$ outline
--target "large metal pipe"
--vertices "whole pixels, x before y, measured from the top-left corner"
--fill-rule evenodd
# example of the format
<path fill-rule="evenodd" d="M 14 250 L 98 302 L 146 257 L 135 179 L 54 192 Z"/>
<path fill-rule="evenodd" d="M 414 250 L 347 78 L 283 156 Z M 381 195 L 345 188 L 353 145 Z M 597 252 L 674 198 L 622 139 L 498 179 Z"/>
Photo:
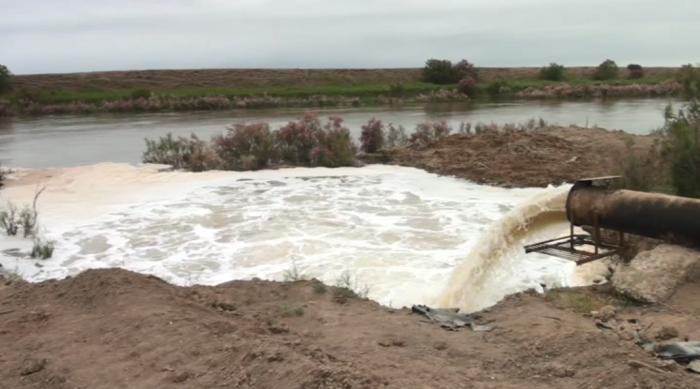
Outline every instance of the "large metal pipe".
<path fill-rule="evenodd" d="M 614 190 L 593 186 L 590 181 L 577 182 L 571 190 L 568 196 L 566 208 L 568 220 L 575 226 L 598 226 L 602 228 L 693 246 L 700 246 L 700 200 L 674 196 L 625 190 Z"/>

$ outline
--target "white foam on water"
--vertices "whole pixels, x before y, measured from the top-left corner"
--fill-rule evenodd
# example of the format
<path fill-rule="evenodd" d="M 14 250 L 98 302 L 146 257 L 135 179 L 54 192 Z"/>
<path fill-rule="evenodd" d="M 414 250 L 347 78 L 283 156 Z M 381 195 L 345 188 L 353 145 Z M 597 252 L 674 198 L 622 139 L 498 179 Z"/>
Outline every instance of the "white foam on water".
<path fill-rule="evenodd" d="M 89 268 L 118 267 L 159 276 L 177 284 L 216 284 L 230 280 L 258 278 L 280 280 L 294 259 L 305 274 L 331 284 L 346 269 L 371 288 L 369 298 L 394 307 L 420 303 L 454 303 L 468 309 L 493 304 L 506 293 L 536 287 L 546 277 L 569 279 L 574 269 L 566 262 L 542 256 L 525 256 L 519 243 L 533 238 L 508 242 L 513 251 L 508 260 L 483 263 L 485 256 L 466 255 L 484 245 L 483 234 L 497 235 L 496 227 L 506 234 L 514 229 L 496 223 L 505 215 L 523 225 L 527 223 L 512 216 L 518 204 L 543 204 L 536 196 L 560 195 L 565 189 L 505 189 L 478 185 L 409 168 L 386 166 L 335 169 L 303 168 L 255 172 L 211 172 L 203 173 L 159 172 L 159 166 L 134 166 L 123 164 L 100 164 L 74 168 L 17 171 L 18 179 L 0 192 L 0 197 L 19 203 L 30 202 L 37 185 L 48 185 L 39 202 L 40 220 L 45 236 L 57 242 L 53 258 L 45 261 L 17 258 L 5 250 L 15 248 L 26 254 L 32 243 L 18 238 L 0 238 L 0 263 L 32 281 L 66 277 Z M 437 299 L 451 278 L 451 287 L 460 283 L 459 270 L 464 281 L 478 285 L 476 301 Z M 478 268 L 489 268 L 482 279 L 476 279 L 462 267 L 469 260 Z"/>

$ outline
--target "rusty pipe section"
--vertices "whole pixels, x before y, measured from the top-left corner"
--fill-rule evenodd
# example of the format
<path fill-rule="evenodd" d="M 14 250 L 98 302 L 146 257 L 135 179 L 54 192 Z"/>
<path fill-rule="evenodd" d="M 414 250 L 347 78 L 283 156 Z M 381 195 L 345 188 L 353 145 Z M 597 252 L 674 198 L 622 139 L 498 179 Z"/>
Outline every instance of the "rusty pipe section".
<path fill-rule="evenodd" d="M 569 192 L 566 208 L 568 220 L 575 226 L 596 226 L 596 216 L 599 227 L 652 238 L 661 239 L 671 242 L 693 246 L 700 246 L 700 200 L 674 196 L 625 190 L 614 190 L 593 186 L 589 183 L 579 182 Z"/>

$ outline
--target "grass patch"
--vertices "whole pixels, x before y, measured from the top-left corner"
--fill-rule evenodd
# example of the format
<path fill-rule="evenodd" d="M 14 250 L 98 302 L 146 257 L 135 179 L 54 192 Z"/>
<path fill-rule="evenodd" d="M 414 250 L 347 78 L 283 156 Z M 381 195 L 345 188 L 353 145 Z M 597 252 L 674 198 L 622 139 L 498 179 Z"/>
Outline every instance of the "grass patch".
<path fill-rule="evenodd" d="M 336 287 L 333 292 L 333 297 L 334 301 L 340 304 L 344 304 L 351 300 L 359 297 L 353 290 L 348 288 L 342 287 Z"/>
<path fill-rule="evenodd" d="M 563 308 L 569 308 L 578 313 L 589 313 L 598 310 L 607 305 L 611 305 L 609 299 L 583 290 L 563 288 L 564 289 L 550 289 L 545 292 L 545 300 L 554 305 Z"/>
<path fill-rule="evenodd" d="M 303 307 L 301 306 L 289 304 L 284 304 L 277 307 L 276 316 L 288 318 L 289 317 L 298 317 L 303 316 L 305 312 Z"/>
<path fill-rule="evenodd" d="M 392 83 L 372 83 L 353 85 L 339 84 L 337 80 L 329 80 L 327 85 L 319 86 L 288 86 L 241 88 L 210 87 L 204 88 L 162 89 L 146 90 L 142 88 L 80 91 L 68 90 L 54 90 L 34 92 L 28 95 L 24 92 L 0 94 L 0 99 L 9 101 L 16 108 L 22 98 L 29 98 L 33 101 L 46 105 L 80 103 L 99 105 L 104 102 L 142 98 L 149 96 L 201 97 L 206 96 L 223 96 L 231 99 L 235 98 L 268 96 L 283 98 L 308 98 L 319 95 L 333 97 L 341 96 L 361 99 L 362 103 L 371 105 L 381 102 L 380 96 L 406 98 L 410 99 L 419 95 L 442 90 L 455 90 L 458 84 L 446 84 L 442 85 L 418 81 L 408 81 L 400 84 Z M 536 79 L 477 81 L 472 98 L 486 98 L 493 93 L 488 90 L 495 82 L 508 87 L 512 93 L 517 93 L 530 87 L 541 87 L 565 83 L 571 85 L 596 85 L 600 84 L 617 85 L 645 84 L 651 85 L 674 79 L 668 76 L 655 76 L 636 79 L 619 78 L 611 80 L 599 81 L 581 77 L 568 77 L 563 81 L 552 81 Z"/>
<path fill-rule="evenodd" d="M 292 260 L 292 264 L 291 267 L 283 272 L 283 278 L 284 282 L 294 282 L 298 281 L 307 280 L 308 278 L 306 274 L 304 274 L 297 264 L 296 260 Z"/>
<path fill-rule="evenodd" d="M 54 242 L 40 238 L 35 238 L 33 242 L 33 246 L 30 255 L 31 258 L 36 259 L 40 259 L 44 260 L 52 258 L 54 250 Z"/>
<path fill-rule="evenodd" d="M 336 280 L 335 287 L 336 287 L 333 292 L 333 297 L 335 301 L 341 304 L 347 303 L 349 300 L 358 298 L 363 299 L 367 298 L 370 291 L 370 287 L 360 283 L 356 276 L 355 276 L 348 270 L 344 270 Z"/>
<path fill-rule="evenodd" d="M 327 286 L 321 282 L 316 282 L 313 287 L 315 293 L 320 294 L 325 294 L 327 291 Z"/>

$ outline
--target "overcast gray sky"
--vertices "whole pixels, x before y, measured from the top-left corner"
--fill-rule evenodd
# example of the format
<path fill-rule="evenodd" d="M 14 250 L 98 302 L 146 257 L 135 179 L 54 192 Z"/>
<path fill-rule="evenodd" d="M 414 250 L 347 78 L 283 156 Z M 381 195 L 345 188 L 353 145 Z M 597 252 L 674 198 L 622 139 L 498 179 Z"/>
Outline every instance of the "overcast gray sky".
<path fill-rule="evenodd" d="M 467 59 L 479 66 L 538 66 L 554 61 L 570 66 L 596 64 L 609 57 L 624 65 L 633 62 L 645 65 L 673 66 L 700 61 L 700 0 L 339 0 L 0 0 L 0 64 L 5 64 L 16 74 L 138 69 L 247 67 L 280 68 L 419 67 L 429 58 Z"/>

